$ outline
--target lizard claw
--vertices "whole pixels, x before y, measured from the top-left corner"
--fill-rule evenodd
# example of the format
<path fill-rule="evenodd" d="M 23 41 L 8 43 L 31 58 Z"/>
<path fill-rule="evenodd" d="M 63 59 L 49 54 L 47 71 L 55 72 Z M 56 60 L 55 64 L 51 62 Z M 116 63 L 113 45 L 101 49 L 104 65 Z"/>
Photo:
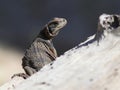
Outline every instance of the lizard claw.
<path fill-rule="evenodd" d="M 18 73 L 20 74 L 14 74 L 11 78 L 17 77 L 15 76 L 21 77 L 25 79 L 27 79 L 29 76 L 28 75 L 23 73 Z"/>

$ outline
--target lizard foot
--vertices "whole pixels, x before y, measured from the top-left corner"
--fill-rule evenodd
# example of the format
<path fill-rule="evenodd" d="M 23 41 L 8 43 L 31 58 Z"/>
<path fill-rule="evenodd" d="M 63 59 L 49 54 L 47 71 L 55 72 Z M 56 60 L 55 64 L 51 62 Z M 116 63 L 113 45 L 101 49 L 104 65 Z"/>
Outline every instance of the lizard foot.
<path fill-rule="evenodd" d="M 27 79 L 29 76 L 27 74 L 21 73 L 17 73 L 19 74 L 14 74 L 11 78 L 17 77 L 15 76 L 21 77 L 25 79 Z"/>

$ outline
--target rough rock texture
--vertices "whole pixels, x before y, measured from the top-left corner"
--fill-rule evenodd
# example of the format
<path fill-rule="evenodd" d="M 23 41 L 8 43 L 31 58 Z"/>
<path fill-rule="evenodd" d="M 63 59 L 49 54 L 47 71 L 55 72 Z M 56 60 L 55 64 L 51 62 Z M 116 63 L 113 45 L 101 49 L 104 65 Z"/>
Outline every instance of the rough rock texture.
<path fill-rule="evenodd" d="M 103 32 L 104 36 L 102 36 L 100 41 L 99 42 L 99 46 L 97 45 L 97 41 L 94 41 L 93 43 L 86 45 L 88 46 L 83 46 L 78 48 L 76 47 L 68 51 L 62 56 L 56 59 L 56 60 L 54 63 L 47 65 L 40 70 L 40 71 L 29 78 L 23 82 L 21 82 L 17 87 L 16 85 L 15 90 L 120 90 L 120 45 L 120 27 L 117 28 L 111 31 L 107 30 Z M 88 41 L 93 39 L 95 37 L 93 36 L 89 38 Z M 0 90 L 4 90 L 6 89 L 0 88 Z"/>
<path fill-rule="evenodd" d="M 13 90 L 17 87 L 16 86 L 20 84 L 20 82 L 24 81 L 25 80 L 21 77 L 14 77 L 13 79 L 7 82 L 7 83 L 0 87 L 0 90 Z"/>

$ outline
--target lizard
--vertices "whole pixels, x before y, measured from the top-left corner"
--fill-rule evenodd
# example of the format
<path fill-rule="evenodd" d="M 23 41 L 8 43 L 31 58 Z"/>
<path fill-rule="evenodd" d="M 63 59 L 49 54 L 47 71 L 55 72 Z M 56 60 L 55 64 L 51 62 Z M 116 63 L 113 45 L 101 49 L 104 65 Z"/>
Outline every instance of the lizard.
<path fill-rule="evenodd" d="M 32 75 L 33 74 L 37 72 L 44 66 L 45 66 L 45 65 L 50 63 L 56 59 L 58 55 L 57 56 L 57 52 L 53 45 L 53 41 L 52 43 L 54 37 L 58 35 L 59 31 L 67 24 L 67 20 L 64 18 L 53 18 L 52 20 L 47 23 L 37 36 L 33 41 L 33 43 L 27 48 L 23 58 L 22 59 L 22 66 L 25 72 L 26 73 L 21 73 L 13 75 L 12 79 L 15 76 L 19 76 L 24 78 L 25 79 Z"/>

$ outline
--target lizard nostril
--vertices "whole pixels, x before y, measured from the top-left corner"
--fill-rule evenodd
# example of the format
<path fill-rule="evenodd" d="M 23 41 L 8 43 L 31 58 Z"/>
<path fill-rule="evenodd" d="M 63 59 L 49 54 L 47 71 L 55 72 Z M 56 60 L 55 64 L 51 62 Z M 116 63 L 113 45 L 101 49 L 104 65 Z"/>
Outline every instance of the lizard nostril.
<path fill-rule="evenodd" d="M 67 20 L 65 19 L 63 19 L 63 22 L 67 23 Z"/>
<path fill-rule="evenodd" d="M 67 20 L 63 19 L 63 23 L 64 22 Z"/>

